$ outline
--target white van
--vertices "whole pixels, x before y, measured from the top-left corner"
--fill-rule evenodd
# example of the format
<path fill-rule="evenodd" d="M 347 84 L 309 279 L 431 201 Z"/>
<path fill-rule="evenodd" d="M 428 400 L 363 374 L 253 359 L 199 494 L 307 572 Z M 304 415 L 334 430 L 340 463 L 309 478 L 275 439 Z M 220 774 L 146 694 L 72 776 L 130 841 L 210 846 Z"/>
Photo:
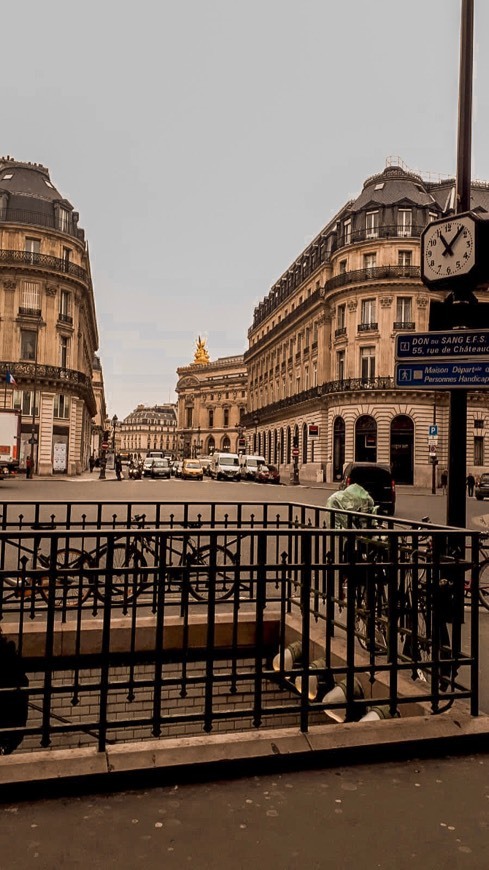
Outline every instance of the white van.
<path fill-rule="evenodd" d="M 241 457 L 241 464 L 240 471 L 242 479 L 250 480 L 254 480 L 257 469 L 260 464 L 266 464 L 266 460 L 263 456 L 255 455 L 246 455 Z"/>
<path fill-rule="evenodd" d="M 239 458 L 238 454 L 230 453 L 221 453 L 215 452 L 212 456 L 209 471 L 210 476 L 214 479 L 240 480 L 240 473 Z"/>

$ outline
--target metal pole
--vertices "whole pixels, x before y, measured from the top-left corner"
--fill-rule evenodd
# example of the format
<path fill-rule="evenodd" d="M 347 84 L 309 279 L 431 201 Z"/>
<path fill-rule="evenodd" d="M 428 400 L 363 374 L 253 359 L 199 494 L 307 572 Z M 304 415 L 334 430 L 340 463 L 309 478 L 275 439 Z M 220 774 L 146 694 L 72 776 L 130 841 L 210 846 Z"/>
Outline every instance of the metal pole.
<path fill-rule="evenodd" d="M 34 465 L 35 426 L 37 391 L 38 360 L 39 330 L 39 323 L 36 332 L 35 360 L 34 363 L 34 386 L 33 393 L 32 416 L 31 434 L 30 467 L 30 475 L 32 476 L 35 470 Z M 38 458 L 38 449 L 35 457 Z"/>
<path fill-rule="evenodd" d="M 437 458 L 436 454 L 431 457 L 432 465 L 432 494 L 436 494 L 436 478 Z M 433 407 L 433 425 L 436 425 L 436 393 L 435 395 Z"/>
<path fill-rule="evenodd" d="M 473 56 L 474 0 L 462 0 L 461 16 L 460 65 L 459 90 L 456 198 L 456 212 L 470 211 L 471 157 L 472 95 Z M 449 423 L 447 513 L 447 524 L 464 528 L 466 524 L 466 508 L 465 485 L 467 470 L 467 390 L 450 390 Z"/>

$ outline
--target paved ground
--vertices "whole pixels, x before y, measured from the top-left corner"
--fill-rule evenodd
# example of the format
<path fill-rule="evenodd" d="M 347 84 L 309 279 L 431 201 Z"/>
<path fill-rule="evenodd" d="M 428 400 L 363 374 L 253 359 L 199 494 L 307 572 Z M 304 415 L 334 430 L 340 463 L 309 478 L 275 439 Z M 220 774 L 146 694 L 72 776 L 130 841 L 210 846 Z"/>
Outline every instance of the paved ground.
<path fill-rule="evenodd" d="M 99 870 L 134 868 L 177 870 L 187 867 L 196 870 L 259 870 L 320 870 L 350 868 L 400 870 L 430 870 L 489 867 L 489 754 L 476 757 L 391 763 L 305 771 L 196 783 L 167 783 L 144 789 L 107 794 L 69 796 L 0 804 L 0 867 L 4 870 L 79 868 Z"/>

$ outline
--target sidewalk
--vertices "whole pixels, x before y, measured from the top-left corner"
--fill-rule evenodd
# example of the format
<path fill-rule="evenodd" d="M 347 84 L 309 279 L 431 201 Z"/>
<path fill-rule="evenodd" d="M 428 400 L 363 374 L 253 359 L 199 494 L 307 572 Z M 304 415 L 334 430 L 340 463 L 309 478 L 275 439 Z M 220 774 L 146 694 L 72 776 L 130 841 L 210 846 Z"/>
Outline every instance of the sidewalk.
<path fill-rule="evenodd" d="M 472 757 L 406 761 L 277 773 L 261 771 L 259 775 L 228 779 L 225 766 L 212 781 L 177 781 L 172 774 L 136 789 L 106 794 L 75 794 L 54 800 L 45 796 L 33 801 L 0 803 L 0 866 L 6 870 L 23 870 L 31 866 L 43 870 L 65 867 L 98 870 L 144 868 L 148 870 L 182 870 L 183 866 L 199 870 L 256 870 L 339 870 L 384 868 L 388 870 L 441 870 L 449 865 L 452 870 L 475 870 L 489 865 L 489 755 L 477 755 Z"/>

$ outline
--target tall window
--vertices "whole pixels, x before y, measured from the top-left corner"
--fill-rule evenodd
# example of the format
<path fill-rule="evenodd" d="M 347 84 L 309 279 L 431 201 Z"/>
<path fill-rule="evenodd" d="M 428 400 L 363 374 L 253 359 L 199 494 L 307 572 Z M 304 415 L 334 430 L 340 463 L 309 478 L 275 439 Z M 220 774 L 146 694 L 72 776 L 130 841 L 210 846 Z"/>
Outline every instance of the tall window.
<path fill-rule="evenodd" d="M 409 237 L 412 235 L 412 209 L 398 209 L 398 217 L 397 230 L 398 236 Z"/>
<path fill-rule="evenodd" d="M 33 313 L 40 314 L 41 307 L 40 296 L 40 285 L 36 282 L 24 281 L 22 286 L 21 297 L 21 307 L 26 311 Z"/>
<path fill-rule="evenodd" d="M 346 328 L 346 304 L 341 304 L 343 305 L 338 305 L 337 310 L 337 329 L 342 330 Z"/>
<path fill-rule="evenodd" d="M 60 336 L 59 355 L 59 364 L 61 368 L 65 369 L 69 367 L 69 338 L 65 336 Z"/>
<path fill-rule="evenodd" d="M 484 466 L 484 437 L 478 436 L 474 436 L 474 465 L 479 466 Z"/>
<path fill-rule="evenodd" d="M 36 351 L 37 333 L 31 330 L 21 330 L 20 334 L 21 340 L 21 346 L 20 355 L 22 360 L 34 361 L 36 357 Z"/>
<path fill-rule="evenodd" d="M 62 232 L 69 232 L 69 224 L 70 212 L 66 209 L 60 207 L 59 210 L 58 225 L 58 229 Z"/>
<path fill-rule="evenodd" d="M 71 256 L 71 249 L 67 248 L 68 247 L 63 247 L 63 261 L 64 269 L 67 273 L 69 271 L 69 267 Z"/>
<path fill-rule="evenodd" d="M 193 413 L 193 409 L 192 407 L 188 407 L 187 409 L 186 407 L 186 428 L 192 428 Z"/>
<path fill-rule="evenodd" d="M 370 253 L 364 255 L 364 267 L 366 271 L 368 277 L 372 277 L 372 271 L 376 265 L 376 253 Z"/>
<path fill-rule="evenodd" d="M 379 211 L 372 211 L 366 213 L 366 238 L 377 238 L 379 234 Z"/>
<path fill-rule="evenodd" d="M 376 323 L 376 299 L 364 299 L 361 303 L 361 324 L 367 326 L 371 326 Z"/>
<path fill-rule="evenodd" d="M 70 404 L 70 397 L 62 394 L 57 394 L 54 399 L 54 418 L 67 419 L 69 418 Z"/>
<path fill-rule="evenodd" d="M 375 347 L 364 347 L 360 349 L 360 364 L 361 378 L 363 382 L 367 382 L 375 378 Z"/>
<path fill-rule="evenodd" d="M 229 425 L 229 409 L 224 407 L 223 412 L 223 423 L 224 427 L 228 427 Z"/>
<path fill-rule="evenodd" d="M 336 357 L 336 372 L 337 380 L 341 381 L 345 380 L 345 376 L 346 368 L 345 366 L 346 362 L 346 354 L 344 350 L 342 350 L 337 352 Z"/>
<path fill-rule="evenodd" d="M 396 304 L 396 322 L 401 323 L 407 323 L 412 322 L 412 301 L 411 297 L 398 297 Z"/>
<path fill-rule="evenodd" d="M 214 409 L 209 409 L 208 414 L 208 424 L 209 428 L 213 428 L 214 424 Z"/>
<path fill-rule="evenodd" d="M 25 242 L 25 250 L 28 255 L 30 255 L 26 258 L 30 263 L 34 263 L 38 262 L 40 251 L 40 240 L 33 238 L 26 237 Z"/>
<path fill-rule="evenodd" d="M 71 295 L 69 291 L 65 290 L 61 290 L 60 297 L 60 305 L 59 314 L 61 315 L 61 319 L 66 320 L 71 320 Z"/>
<path fill-rule="evenodd" d="M 339 261 L 339 274 L 346 274 L 347 268 L 347 261 L 346 259 Z"/>
<path fill-rule="evenodd" d="M 350 218 L 349 220 L 345 221 L 344 224 L 344 241 L 345 245 L 349 245 L 351 243 L 351 239 L 352 223 Z"/>
<path fill-rule="evenodd" d="M 13 401 L 15 410 L 20 410 L 23 415 L 32 417 L 33 413 L 33 409 L 32 405 L 34 398 L 34 393 L 30 391 L 14 391 Z M 38 416 L 38 406 L 36 403 L 36 407 L 34 410 L 34 416 Z M 37 393 L 36 397 L 38 401 L 39 397 Z"/>
<path fill-rule="evenodd" d="M 412 251 L 406 250 L 398 250 L 398 265 L 404 267 L 410 267 L 412 264 Z"/>

